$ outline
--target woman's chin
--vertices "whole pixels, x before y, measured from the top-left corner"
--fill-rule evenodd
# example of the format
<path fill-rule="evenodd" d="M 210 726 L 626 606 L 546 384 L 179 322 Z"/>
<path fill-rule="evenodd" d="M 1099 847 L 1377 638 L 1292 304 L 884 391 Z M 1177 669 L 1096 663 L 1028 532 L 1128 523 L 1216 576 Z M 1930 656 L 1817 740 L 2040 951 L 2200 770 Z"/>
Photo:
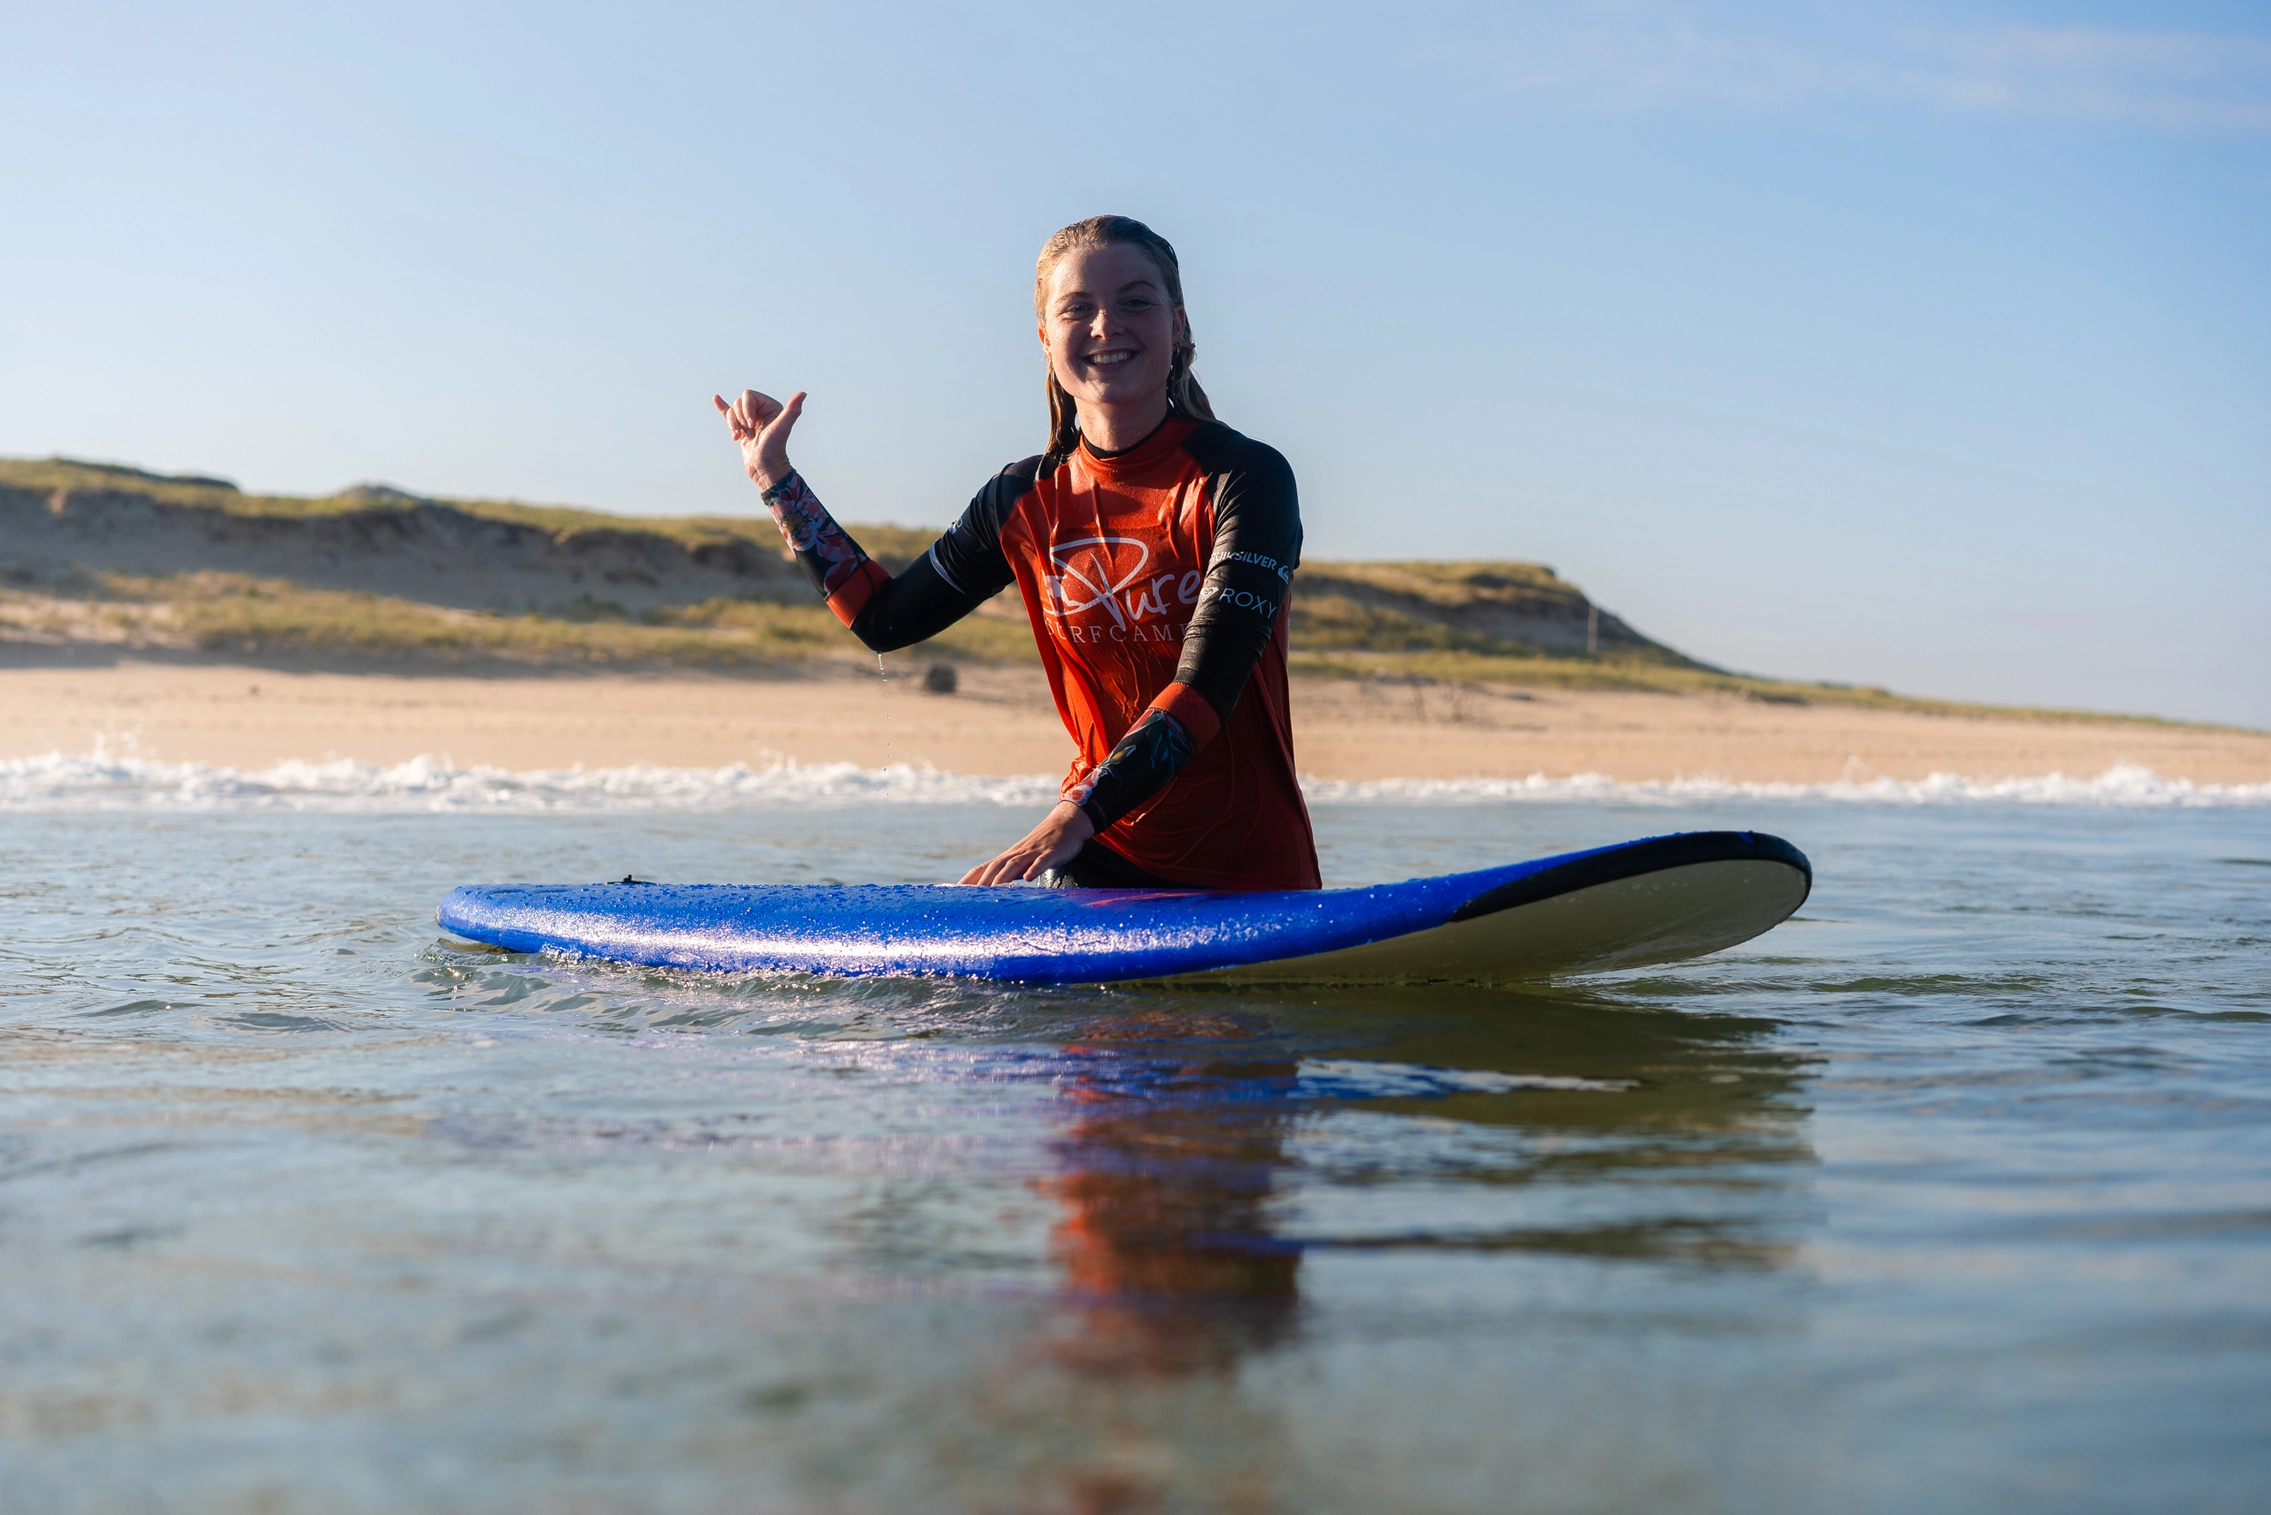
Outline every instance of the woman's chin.
<path fill-rule="evenodd" d="M 1147 379 L 1141 375 L 1113 376 L 1103 379 L 1087 379 L 1072 394 L 1077 401 L 1085 404 L 1116 407 L 1141 403 L 1161 394 L 1165 388 L 1164 376 Z"/>

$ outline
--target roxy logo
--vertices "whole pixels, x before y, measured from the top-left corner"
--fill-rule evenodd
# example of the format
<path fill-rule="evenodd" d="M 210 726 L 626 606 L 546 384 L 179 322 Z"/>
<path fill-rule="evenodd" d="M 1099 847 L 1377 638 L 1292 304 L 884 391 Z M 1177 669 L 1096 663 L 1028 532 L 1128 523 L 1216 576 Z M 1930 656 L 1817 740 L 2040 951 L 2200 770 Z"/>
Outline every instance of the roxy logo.
<path fill-rule="evenodd" d="M 1252 611 L 1274 624 L 1281 602 L 1248 591 L 1222 586 L 1212 591 L 1209 598 L 1214 602 Z"/>
<path fill-rule="evenodd" d="M 1102 640 L 1108 626 L 1111 640 L 1127 640 L 1133 634 L 1147 641 L 1180 637 L 1181 625 L 1144 625 L 1148 621 L 1165 622 L 1172 609 L 1197 604 L 1202 576 L 1197 570 L 1151 574 L 1151 548 L 1139 539 L 1104 536 L 1051 544 L 1051 564 L 1061 572 L 1042 578 L 1047 609 L 1069 625 L 1075 640 Z M 1079 620 L 1084 617 L 1095 626 L 1090 636 L 1080 636 Z"/>

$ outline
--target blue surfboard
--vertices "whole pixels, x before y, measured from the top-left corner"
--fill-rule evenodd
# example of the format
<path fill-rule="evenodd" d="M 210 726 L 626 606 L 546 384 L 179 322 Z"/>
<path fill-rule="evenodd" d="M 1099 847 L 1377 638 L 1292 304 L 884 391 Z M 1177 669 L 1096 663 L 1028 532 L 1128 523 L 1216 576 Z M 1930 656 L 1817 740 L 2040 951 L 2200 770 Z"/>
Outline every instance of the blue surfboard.
<path fill-rule="evenodd" d="M 1258 983 L 1523 981 L 1669 962 L 1717 951 L 1770 930 L 1801 906 L 1812 886 L 1809 860 L 1786 840 L 1754 832 L 1700 832 L 1657 837 L 1453 875 L 1334 890 L 1242 892 L 1014 887 L 605 884 L 462 886 L 442 900 L 438 923 L 455 936 L 520 952 L 560 952 L 642 965 L 697 970 L 867 976 L 950 976 L 1043 984 L 1170 980 Z"/>

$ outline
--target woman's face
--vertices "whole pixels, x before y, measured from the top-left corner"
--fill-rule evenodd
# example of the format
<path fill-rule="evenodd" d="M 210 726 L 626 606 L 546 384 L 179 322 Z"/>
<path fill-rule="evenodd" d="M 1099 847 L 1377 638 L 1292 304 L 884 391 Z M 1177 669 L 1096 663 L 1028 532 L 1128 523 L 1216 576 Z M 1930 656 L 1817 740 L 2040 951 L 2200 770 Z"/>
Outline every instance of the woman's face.
<path fill-rule="evenodd" d="M 1080 404 L 1114 406 L 1143 401 L 1164 392 L 1173 351 L 1184 324 L 1183 314 L 1171 305 L 1157 265 L 1140 246 L 1119 244 L 1075 250 L 1057 261 L 1049 276 L 1039 332 L 1059 384 Z"/>

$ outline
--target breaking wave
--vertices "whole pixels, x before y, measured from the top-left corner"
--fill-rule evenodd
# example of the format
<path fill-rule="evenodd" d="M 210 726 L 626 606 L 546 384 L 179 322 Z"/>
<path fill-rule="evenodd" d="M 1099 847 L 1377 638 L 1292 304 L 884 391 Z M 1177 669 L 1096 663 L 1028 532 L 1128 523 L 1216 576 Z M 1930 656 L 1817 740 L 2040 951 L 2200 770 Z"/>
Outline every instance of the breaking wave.
<path fill-rule="evenodd" d="M 2040 776 L 1985 780 L 1939 772 L 1915 782 L 1883 778 L 1822 783 L 1738 782 L 1709 777 L 1622 783 L 1594 773 L 1564 778 L 1348 781 L 1306 780 L 1304 790 L 1312 803 L 1406 802 L 1443 804 L 1530 801 L 1607 801 L 1672 804 L 1731 799 L 1805 800 L 1912 805 L 1951 804 L 2005 804 L 2145 808 L 2271 806 L 2271 784 L 2200 784 L 2184 779 L 2167 779 L 2140 765 L 2118 764 L 2091 778 L 2055 773 Z"/>
<path fill-rule="evenodd" d="M 0 760 L 0 811 L 233 811 L 546 813 L 637 810 L 686 811 L 905 804 L 1036 806 L 1057 793 L 1054 776 L 977 777 L 906 764 L 864 769 L 850 763 L 682 768 L 642 765 L 615 768 L 514 771 L 486 766 L 461 767 L 426 755 L 391 767 L 352 761 L 291 761 L 257 770 L 109 755 L 98 747 L 93 754 Z M 1305 792 L 1315 804 L 1493 804 L 1531 802 L 1612 802 L 1668 805 L 1731 799 L 1904 804 L 2022 804 L 2137 808 L 2271 806 L 2271 783 L 2222 785 L 2163 778 L 2147 768 L 2119 764 L 2094 777 L 2046 776 L 1986 781 L 1939 773 L 1920 781 L 1872 780 L 1816 784 L 1740 783 L 1708 778 L 1623 783 L 1592 774 L 1563 778 L 1351 781 L 1306 779 Z"/>
<path fill-rule="evenodd" d="M 289 761 L 258 770 L 107 755 L 99 750 L 91 756 L 50 755 L 0 762 L 0 810 L 287 810 L 344 813 L 685 811 L 867 805 L 882 803 L 1035 805 L 1055 796 L 1057 780 L 1046 776 L 976 777 L 905 764 L 865 769 L 849 763 L 804 765 L 789 760 L 764 767 L 680 768 L 643 764 L 613 768 L 515 771 L 491 766 L 459 766 L 425 755 L 391 767 L 349 760 Z"/>

